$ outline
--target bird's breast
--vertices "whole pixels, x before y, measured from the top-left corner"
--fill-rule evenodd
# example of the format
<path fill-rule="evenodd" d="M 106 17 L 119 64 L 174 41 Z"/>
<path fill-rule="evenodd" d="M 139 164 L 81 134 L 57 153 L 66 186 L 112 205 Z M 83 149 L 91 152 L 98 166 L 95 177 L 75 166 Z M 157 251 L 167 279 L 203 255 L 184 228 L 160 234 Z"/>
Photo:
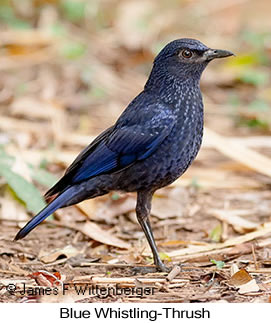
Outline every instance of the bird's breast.
<path fill-rule="evenodd" d="M 168 138 L 163 143 L 160 150 L 154 158 L 156 158 L 156 162 L 161 164 L 160 167 L 165 176 L 173 180 L 182 175 L 182 174 L 189 166 L 196 156 L 200 148 L 203 134 L 203 116 L 202 105 L 189 107 L 181 114 L 173 130 Z M 158 158 L 160 158 L 160 163 L 158 159 Z"/>
<path fill-rule="evenodd" d="M 200 105 L 187 106 L 187 110 L 179 111 L 177 121 L 170 134 L 161 144 L 153 154 L 144 160 L 136 163 L 130 167 L 123 173 L 119 182 L 121 187 L 119 188 L 128 191 L 134 191 L 148 189 L 156 189 L 170 184 L 183 174 L 195 158 L 199 150 L 202 141 L 203 129 L 203 107 L 201 103 Z"/>

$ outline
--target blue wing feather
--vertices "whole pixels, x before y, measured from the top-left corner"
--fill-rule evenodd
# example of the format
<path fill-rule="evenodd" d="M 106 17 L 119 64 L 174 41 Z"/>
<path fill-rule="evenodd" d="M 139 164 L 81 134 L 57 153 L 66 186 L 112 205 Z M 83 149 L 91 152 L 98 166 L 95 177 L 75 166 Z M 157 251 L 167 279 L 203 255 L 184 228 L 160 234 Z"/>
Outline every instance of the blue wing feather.
<path fill-rule="evenodd" d="M 170 133 L 175 123 L 175 116 L 168 107 L 156 105 L 149 105 L 145 110 L 146 114 L 138 114 L 137 111 L 140 107 L 135 108 L 131 106 L 130 112 L 128 107 L 114 126 L 106 130 L 99 136 L 87 147 L 82 151 L 68 169 L 65 174 L 55 186 L 46 193 L 47 198 L 63 190 L 72 185 L 102 174 L 106 174 L 119 171 L 131 165 L 138 160 L 142 160 L 148 157 L 158 148 L 161 143 Z M 130 119 L 125 114 L 129 112 Z"/>
<path fill-rule="evenodd" d="M 113 169 L 117 166 L 117 160 L 118 154 L 112 151 L 106 146 L 103 141 L 94 151 L 92 154 L 87 157 L 77 173 L 75 175 L 73 178 L 73 183 L 82 181 L 84 179 L 98 175 L 98 174 L 107 172 Z"/>
<path fill-rule="evenodd" d="M 173 125 L 170 127 L 165 127 L 151 131 L 151 129 L 145 130 L 145 132 L 139 131 L 145 128 L 137 126 L 131 127 L 126 127 L 116 130 L 107 141 L 101 143 L 85 160 L 82 165 L 77 171 L 71 182 L 74 183 L 102 174 L 117 171 L 130 165 L 137 160 L 143 160 L 152 154 L 166 137 L 167 137 L 171 130 Z"/>

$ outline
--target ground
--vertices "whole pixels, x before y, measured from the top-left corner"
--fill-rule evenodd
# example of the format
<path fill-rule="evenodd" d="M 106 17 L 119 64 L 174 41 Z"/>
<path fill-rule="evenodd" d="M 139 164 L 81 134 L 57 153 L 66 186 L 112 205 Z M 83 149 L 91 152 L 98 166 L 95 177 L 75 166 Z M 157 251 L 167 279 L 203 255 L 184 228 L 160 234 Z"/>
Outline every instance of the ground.
<path fill-rule="evenodd" d="M 271 101 L 270 66 L 270 19 L 265 19 L 270 10 L 270 1 L 264 0 L 257 6 L 255 1 L 242 1 L 221 6 L 221 1 L 186 1 L 169 3 L 162 1 L 113 1 L 97 2 L 94 7 L 84 1 L 41 1 L 28 1 L 27 11 L 17 2 L 0 5 L 1 28 L 0 37 L 0 176 L 0 274 L 0 302 L 270 302 L 271 284 L 271 213 L 271 185 L 270 105 Z M 135 195 L 117 192 L 58 211 L 23 240 L 13 241 L 17 231 L 45 204 L 41 196 L 63 173 L 65 169 L 81 150 L 98 134 L 113 123 L 124 108 L 142 88 L 150 71 L 153 58 L 165 42 L 181 36 L 198 38 L 209 46 L 234 51 L 237 57 L 210 64 L 201 82 L 205 106 L 205 131 L 202 148 L 194 163 L 182 177 L 170 186 L 156 192 L 153 202 L 151 221 L 154 233 L 162 259 L 170 269 L 170 273 L 148 272 L 154 270 L 150 250 L 135 217 Z"/>
<path fill-rule="evenodd" d="M 169 267 L 180 265 L 181 270 L 171 281 L 167 280 L 167 273 L 157 273 L 137 274 L 134 267 L 145 265 L 150 266 L 151 260 L 145 254 L 149 254 L 145 239 L 136 221 L 133 209 L 136 198 L 131 194 L 101 198 L 96 202 L 101 206 L 93 212 L 98 217 L 104 213 L 103 203 L 107 204 L 107 217 L 96 222 L 103 231 L 92 233 L 96 228 L 91 226 L 87 229 L 82 226 L 87 221 L 76 206 L 57 213 L 57 220 L 52 220 L 53 224 L 42 225 L 22 241 L 16 242 L 12 241 L 17 230 L 15 225 L 8 224 L 1 227 L 1 262 L 2 284 L 16 284 L 16 291 L 9 292 L 2 288 L 1 298 L 3 302 L 49 301 L 58 302 L 72 300 L 78 302 L 207 302 L 268 302 L 270 293 L 270 230 L 270 192 L 266 183 L 259 187 L 257 179 L 247 170 L 243 172 L 244 182 L 239 171 L 236 179 L 233 164 L 221 159 L 209 176 L 209 188 L 200 188 L 200 179 L 198 186 L 184 187 L 177 185 L 158 191 L 155 197 L 152 220 L 154 231 L 162 256 Z M 77 295 L 78 286 L 104 287 L 132 287 L 139 288 L 134 295 L 112 295 L 108 297 L 97 295 L 97 291 L 92 295 Z M 197 169 L 210 171 L 206 157 L 202 156 L 183 180 L 188 180 Z M 51 289 L 58 285 L 59 290 L 58 295 L 31 295 L 43 292 L 33 292 L 34 286 L 47 286 Z M 48 275 L 58 273 L 62 282 L 68 284 L 64 296 L 58 281 L 55 286 Z M 231 282 L 232 272 L 234 265 L 246 270 L 241 277 L 237 278 L 237 282 Z M 97 241 L 107 239 L 108 244 L 129 244 L 128 249 L 106 245 L 90 239 L 95 233 Z M 244 294 L 240 294 L 240 285 L 253 277 L 255 284 L 248 287 Z M 216 173 L 227 167 L 232 169 L 223 172 L 227 173 L 224 184 Z M 154 287 L 154 295 L 141 295 L 143 287 Z M 24 283 L 28 288 L 28 293 L 22 294 Z M 82 209 L 86 210 L 90 206 L 88 201 Z M 249 175 L 251 182 L 244 186 Z M 219 244 L 213 240 L 225 241 Z M 167 209 L 167 214 L 163 213 L 163 209 Z M 236 187 L 230 188 L 231 182 Z M 221 269 L 220 261 L 224 262 Z"/>

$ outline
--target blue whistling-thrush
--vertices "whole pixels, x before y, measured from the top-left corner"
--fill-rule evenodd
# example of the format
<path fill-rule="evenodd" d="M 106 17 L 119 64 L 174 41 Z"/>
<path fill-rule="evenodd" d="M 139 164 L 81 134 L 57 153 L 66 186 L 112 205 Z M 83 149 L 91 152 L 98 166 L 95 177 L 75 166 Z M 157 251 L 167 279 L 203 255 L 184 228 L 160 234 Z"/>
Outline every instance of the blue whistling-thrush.
<path fill-rule="evenodd" d="M 83 150 L 68 168 L 62 178 L 46 193 L 45 197 L 50 203 L 25 225 L 16 235 L 15 240 L 23 238 L 33 229 L 57 209 L 75 204 L 87 199 L 103 195 L 113 190 L 118 190 L 128 192 L 137 192 L 137 201 L 136 210 L 137 218 L 145 234 L 152 251 L 156 268 L 162 271 L 168 270 L 159 257 L 149 220 L 152 196 L 156 190 L 170 184 L 183 174 L 197 155 L 201 144 L 203 132 L 203 108 L 202 97 L 199 85 L 201 74 L 211 60 L 234 55 L 228 51 L 209 48 L 196 39 L 178 39 L 167 44 L 155 58 L 152 70 L 144 89 L 127 107 L 113 126 L 103 132 L 87 147 Z"/>

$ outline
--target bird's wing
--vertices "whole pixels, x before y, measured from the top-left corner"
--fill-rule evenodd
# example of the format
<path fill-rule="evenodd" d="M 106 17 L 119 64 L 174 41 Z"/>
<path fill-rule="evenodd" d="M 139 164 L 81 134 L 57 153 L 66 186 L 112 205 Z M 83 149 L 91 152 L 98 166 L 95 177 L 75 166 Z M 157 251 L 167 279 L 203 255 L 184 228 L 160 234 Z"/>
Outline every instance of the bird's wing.
<path fill-rule="evenodd" d="M 64 176 L 52 187 L 45 193 L 45 199 L 48 201 L 53 196 L 58 193 L 62 191 L 69 185 L 70 179 L 77 169 L 79 169 L 82 164 L 86 158 L 97 146 L 100 142 L 110 135 L 114 127 L 115 126 L 112 126 L 104 131 L 98 136 L 84 149 L 83 149 L 72 163 L 66 170 Z"/>
<path fill-rule="evenodd" d="M 105 139 L 109 137 L 112 132 L 114 128 L 114 126 L 112 126 L 104 131 L 93 140 L 86 148 L 82 150 L 69 167 L 66 169 L 65 174 L 71 174 L 74 170 L 78 169 L 87 157 L 87 156 L 91 154 L 92 150 L 93 152 L 97 146 Z"/>
<path fill-rule="evenodd" d="M 116 127 L 109 136 L 100 142 L 95 149 L 85 159 L 81 166 L 77 170 L 72 179 L 72 183 L 74 184 L 98 175 L 108 173 L 119 171 L 139 160 L 143 160 L 149 156 L 158 148 L 161 143 L 170 133 L 174 124 L 173 120 L 175 120 L 172 114 L 161 113 L 152 116 L 152 118 L 147 120 L 143 123 L 137 124 L 128 124 L 124 126 Z"/>
<path fill-rule="evenodd" d="M 165 111 L 161 110 L 158 112 L 154 110 L 147 113 L 148 117 L 137 124 L 132 120 L 124 125 L 117 123 L 115 127 L 106 131 L 97 138 L 84 150 L 79 155 L 67 170 L 65 174 L 62 178 L 51 190 L 46 193 L 46 198 L 61 191 L 68 186 L 87 180 L 98 175 L 111 173 L 122 170 L 137 161 L 142 160 L 148 157 L 158 148 L 161 143 L 170 133 L 175 123 L 175 117 L 170 110 Z"/>

